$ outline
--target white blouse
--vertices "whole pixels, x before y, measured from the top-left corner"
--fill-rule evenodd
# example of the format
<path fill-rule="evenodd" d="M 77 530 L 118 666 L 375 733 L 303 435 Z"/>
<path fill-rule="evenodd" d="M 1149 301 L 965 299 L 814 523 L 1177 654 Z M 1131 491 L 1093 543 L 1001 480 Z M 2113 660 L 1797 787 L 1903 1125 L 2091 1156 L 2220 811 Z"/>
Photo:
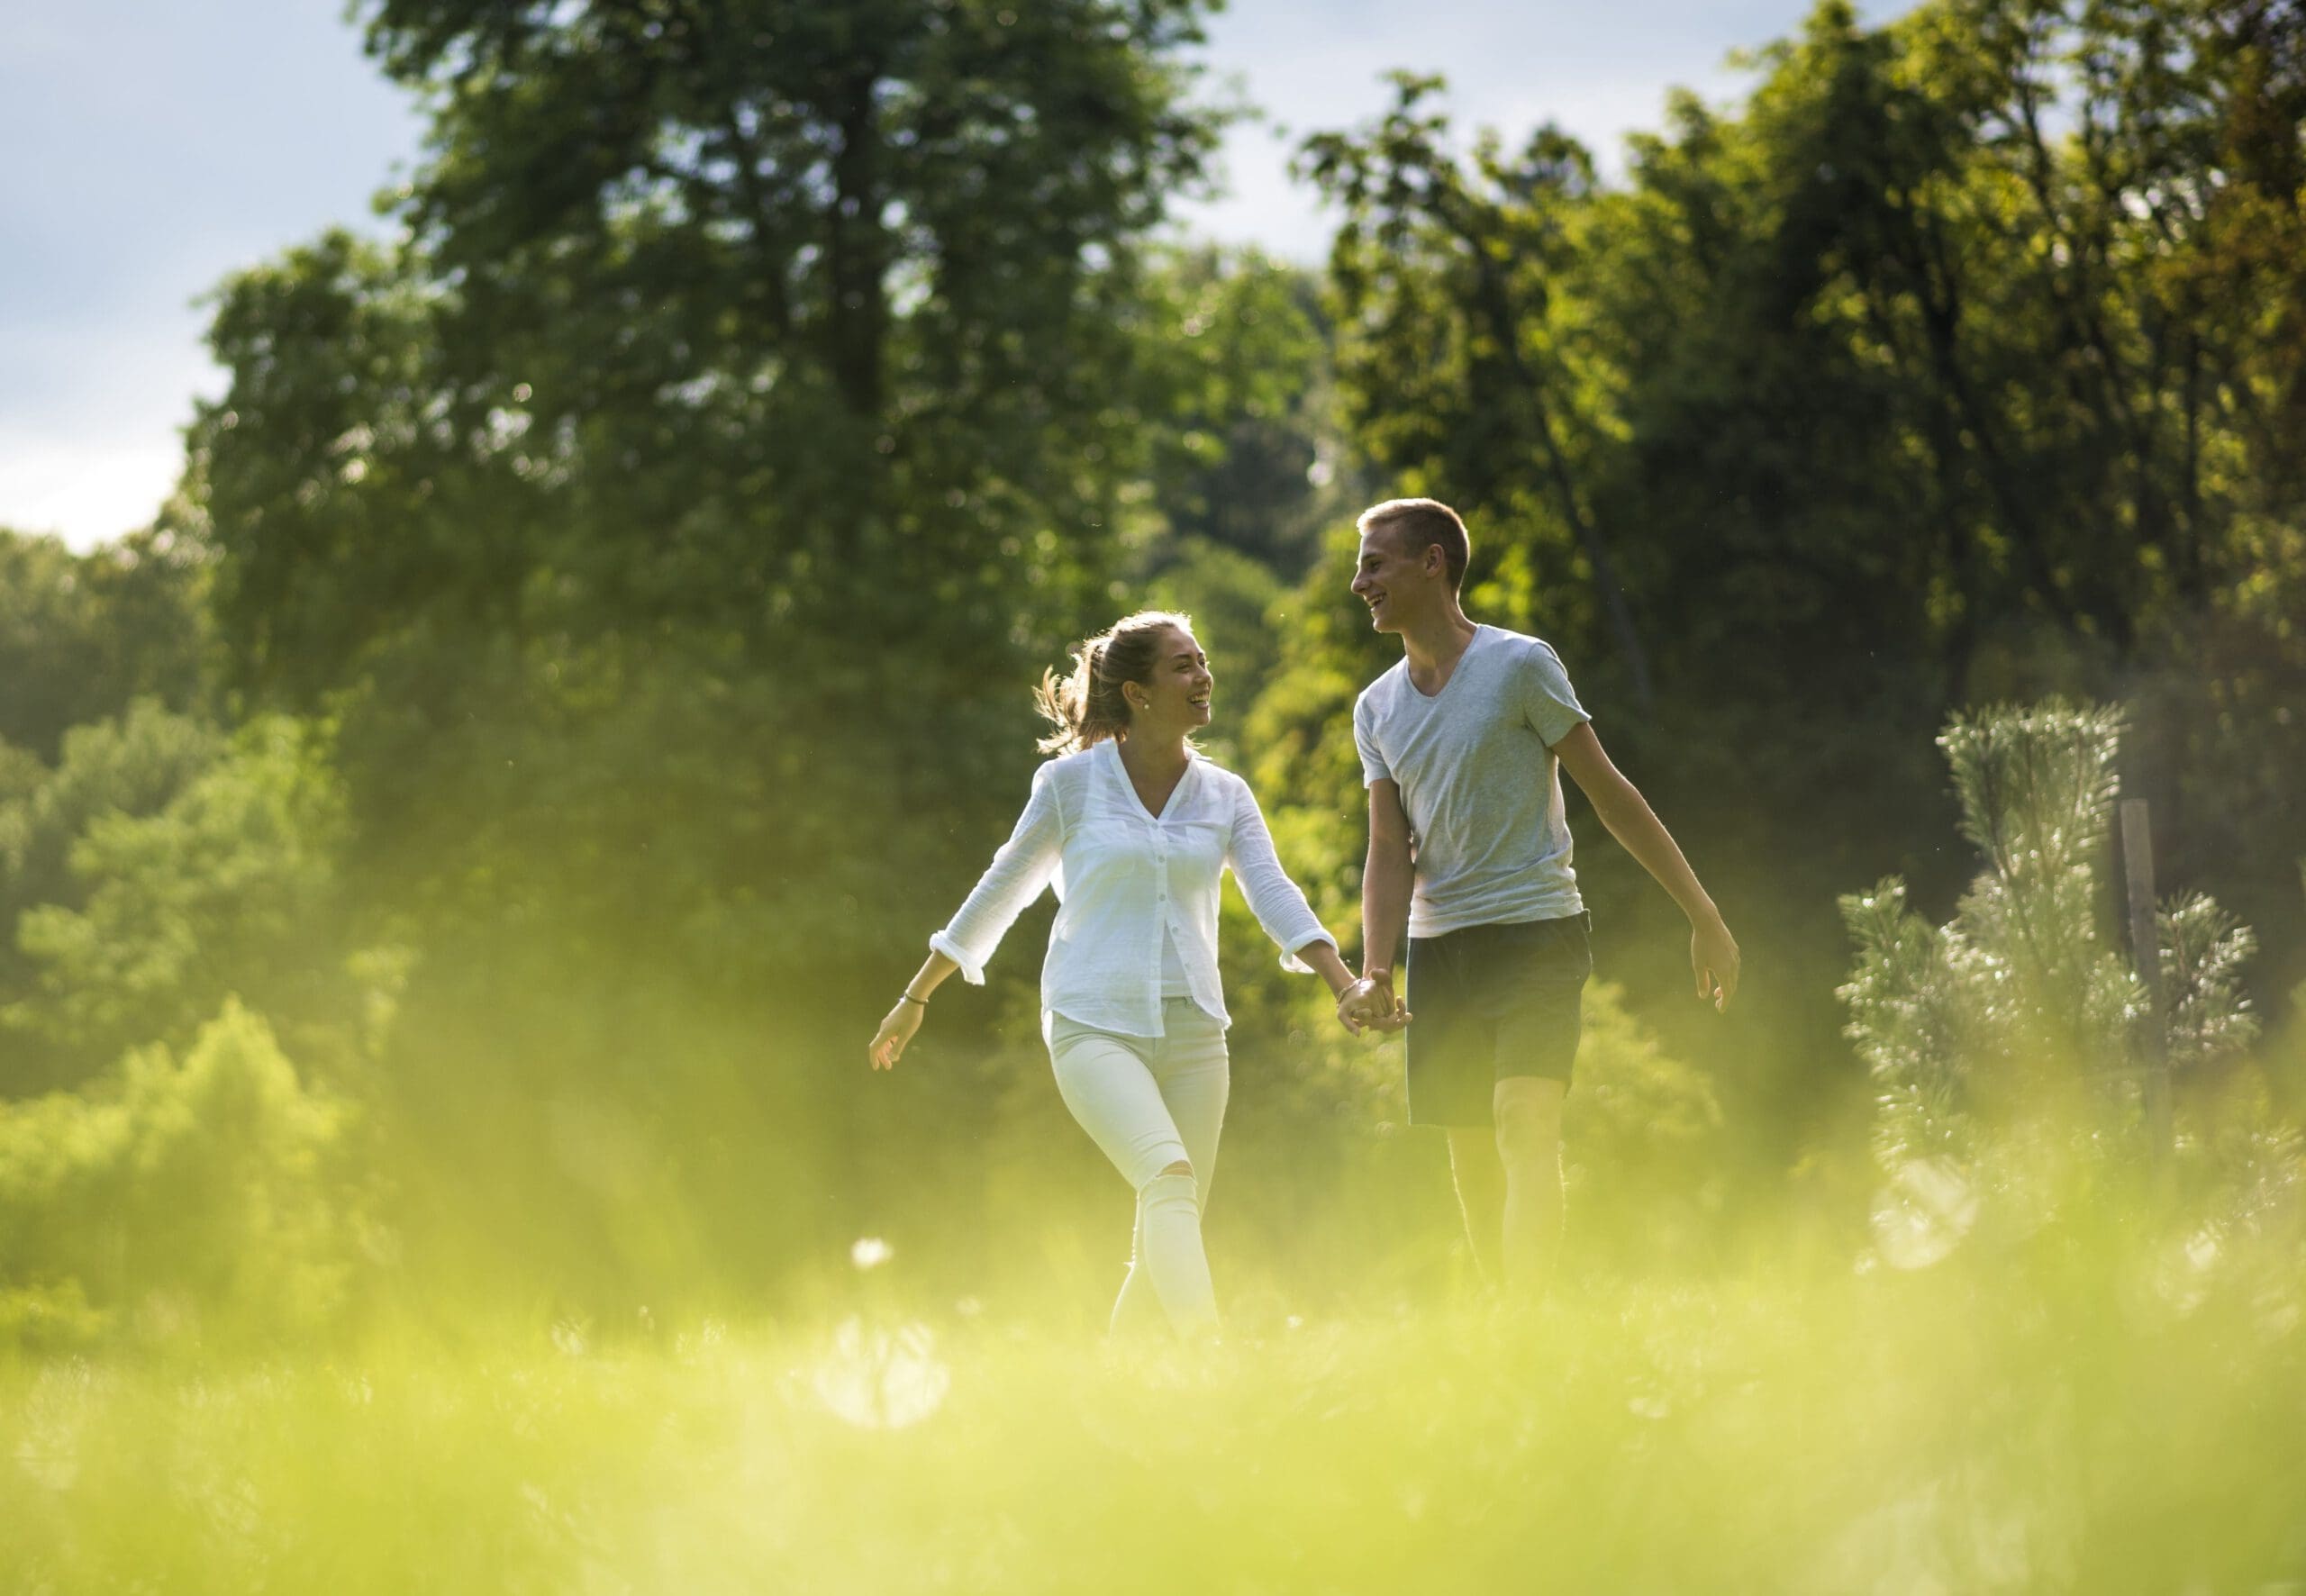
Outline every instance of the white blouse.
<path fill-rule="evenodd" d="M 1295 954 L 1316 941 L 1335 942 L 1280 865 L 1255 796 L 1242 777 L 1194 755 L 1158 818 L 1145 810 L 1111 739 L 1049 761 L 1035 770 L 1030 799 L 1012 833 L 948 926 L 931 939 L 931 948 L 954 960 L 967 983 L 983 984 L 985 965 L 1020 913 L 1051 883 L 1061 900 L 1042 971 L 1041 1008 L 1088 1025 L 1134 1036 L 1160 1037 L 1164 933 L 1174 939 L 1194 1002 L 1229 1026 L 1216 959 L 1221 873 L 1230 866 L 1263 928 L 1280 948 L 1285 969 L 1312 973 Z"/>

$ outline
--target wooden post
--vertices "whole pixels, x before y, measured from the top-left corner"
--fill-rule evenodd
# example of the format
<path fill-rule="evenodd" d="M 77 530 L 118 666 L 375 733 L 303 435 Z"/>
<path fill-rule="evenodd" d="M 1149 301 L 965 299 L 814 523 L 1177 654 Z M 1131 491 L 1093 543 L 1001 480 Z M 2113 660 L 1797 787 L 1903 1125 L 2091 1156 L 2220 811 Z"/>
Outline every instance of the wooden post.
<path fill-rule="evenodd" d="M 2140 799 L 2122 799 L 2118 805 L 2126 882 L 2129 935 L 2134 969 L 2147 990 L 2150 1012 L 2150 1029 L 2144 1060 L 2143 1101 L 2151 1155 L 2158 1161 L 2167 1157 L 2173 1146 L 2173 1121 L 2167 1049 L 2167 1017 L 2160 968 L 2156 914 L 2155 877 L 2147 801 Z"/>

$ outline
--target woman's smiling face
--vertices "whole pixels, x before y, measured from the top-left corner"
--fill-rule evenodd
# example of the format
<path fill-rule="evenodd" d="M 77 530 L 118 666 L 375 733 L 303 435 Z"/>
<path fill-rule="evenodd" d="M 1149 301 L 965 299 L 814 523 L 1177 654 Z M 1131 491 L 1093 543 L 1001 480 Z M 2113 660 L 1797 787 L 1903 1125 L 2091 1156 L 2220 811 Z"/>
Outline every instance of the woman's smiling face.
<path fill-rule="evenodd" d="M 1213 677 L 1206 657 L 1190 630 L 1170 626 L 1160 639 L 1150 676 L 1144 684 L 1130 684 L 1127 694 L 1131 704 L 1133 724 L 1150 730 L 1158 726 L 1188 731 L 1209 723 Z"/>

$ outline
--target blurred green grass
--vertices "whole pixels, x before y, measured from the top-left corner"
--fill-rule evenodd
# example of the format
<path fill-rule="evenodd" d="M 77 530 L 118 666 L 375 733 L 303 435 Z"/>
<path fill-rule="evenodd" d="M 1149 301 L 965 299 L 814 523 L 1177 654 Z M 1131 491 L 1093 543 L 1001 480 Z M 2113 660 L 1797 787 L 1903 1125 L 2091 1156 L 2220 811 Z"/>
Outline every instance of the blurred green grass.
<path fill-rule="evenodd" d="M 2306 1366 L 2296 1272 L 2233 1246 L 2146 1242 L 2109 1220 L 2083 1238 L 2064 1229 L 1969 1247 L 1929 1271 L 1811 1269 L 1697 1283 L 1573 1283 L 1533 1317 L 1388 1302 L 1353 1319 L 1266 1318 L 1215 1350 L 1109 1345 L 976 1307 L 923 1320 L 897 1308 L 889 1274 L 859 1278 L 813 1322 L 631 1328 L 604 1336 L 586 1326 L 376 1335 L 355 1351 L 290 1361 L 28 1359 L 0 1365 L 0 1586 L 14 1591 L 2279 1591 L 2306 1573 Z"/>

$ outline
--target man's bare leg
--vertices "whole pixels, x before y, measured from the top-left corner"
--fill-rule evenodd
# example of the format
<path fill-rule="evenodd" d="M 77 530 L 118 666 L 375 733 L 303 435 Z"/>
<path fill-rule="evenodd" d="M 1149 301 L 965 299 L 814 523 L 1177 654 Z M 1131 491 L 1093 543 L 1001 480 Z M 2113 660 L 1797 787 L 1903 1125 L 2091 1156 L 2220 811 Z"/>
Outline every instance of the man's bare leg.
<path fill-rule="evenodd" d="M 1502 1237 L 1503 1278 L 1508 1295 L 1529 1303 L 1541 1299 L 1551 1282 L 1559 1251 L 1563 1227 L 1563 1180 L 1561 1165 L 1561 1120 L 1566 1084 L 1557 1080 L 1517 1075 L 1498 1081 L 1495 1090 L 1495 1147 L 1503 1179 Z"/>
<path fill-rule="evenodd" d="M 1501 1225 L 1506 1200 L 1506 1175 L 1500 1160 L 1497 1139 L 1492 1129 L 1480 1127 L 1448 1127 L 1447 1132 L 1453 1177 L 1470 1247 L 1483 1278 L 1493 1285 L 1501 1280 Z"/>

